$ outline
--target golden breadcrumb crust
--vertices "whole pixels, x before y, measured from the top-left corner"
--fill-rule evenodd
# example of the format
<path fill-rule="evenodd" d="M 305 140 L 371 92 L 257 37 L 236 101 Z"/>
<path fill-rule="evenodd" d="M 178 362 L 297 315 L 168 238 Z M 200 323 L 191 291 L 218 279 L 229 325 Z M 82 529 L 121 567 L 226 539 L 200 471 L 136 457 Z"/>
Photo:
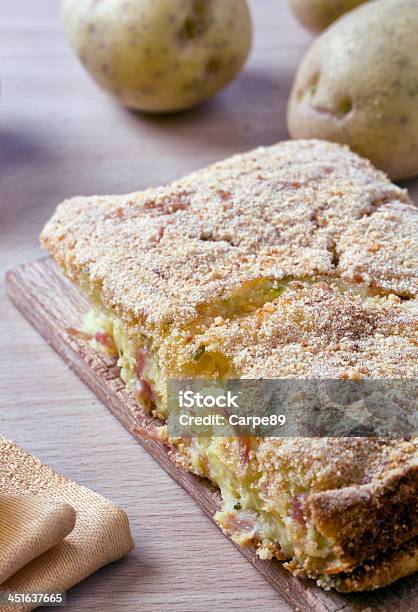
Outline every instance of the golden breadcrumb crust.
<path fill-rule="evenodd" d="M 177 369 L 181 369 L 181 364 L 190 362 L 195 354 L 202 355 L 203 348 L 209 354 L 221 353 L 229 359 L 231 371 L 239 372 L 241 377 L 250 378 L 398 378 L 415 378 L 418 373 L 418 300 L 403 301 L 396 296 L 374 297 L 355 293 L 357 288 L 343 291 L 334 283 L 321 280 L 314 283 L 297 281 L 289 282 L 280 296 L 249 315 L 226 319 L 219 317 L 203 331 L 190 338 L 187 331 L 176 336 L 176 342 L 184 341 L 184 346 L 176 351 Z M 165 344 L 164 359 L 174 361 L 173 344 L 170 337 Z"/>
<path fill-rule="evenodd" d="M 328 538 L 333 544 L 335 559 L 329 566 L 323 568 L 323 573 L 330 575 L 350 570 L 371 558 L 379 551 L 398 547 L 418 534 L 418 518 L 416 498 L 418 487 L 418 440 L 386 440 L 375 438 L 332 438 L 310 439 L 305 438 L 269 439 L 262 440 L 257 451 L 258 469 L 261 475 L 258 487 L 265 507 L 273 509 L 279 504 L 285 490 L 289 499 L 298 501 L 300 527 L 307 523 L 314 525 L 320 534 Z M 307 565 L 304 570 L 310 576 L 310 569 Z M 290 504 L 290 514 L 295 504 Z"/>
<path fill-rule="evenodd" d="M 318 581 L 318 584 L 328 589 L 333 588 L 341 592 L 348 592 L 373 590 L 390 584 L 401 578 L 412 574 L 416 572 L 418 567 L 418 538 L 415 538 L 404 545 L 376 556 L 371 560 L 358 567 L 352 572 L 325 578 Z"/>
<path fill-rule="evenodd" d="M 72 280 L 81 285 L 86 284 L 94 298 L 98 291 L 105 307 L 111 308 L 130 325 L 140 321 L 146 330 L 162 324 L 179 325 L 197 314 L 196 307 L 203 302 L 213 302 L 233 291 L 246 280 L 262 277 L 303 277 L 321 274 L 335 275 L 408 296 L 417 295 L 418 260 L 417 209 L 413 207 L 405 191 L 395 186 L 368 162 L 341 146 L 314 140 L 288 142 L 238 155 L 197 172 L 168 186 L 122 196 L 72 198 L 60 205 L 42 232 L 41 241 Z"/>

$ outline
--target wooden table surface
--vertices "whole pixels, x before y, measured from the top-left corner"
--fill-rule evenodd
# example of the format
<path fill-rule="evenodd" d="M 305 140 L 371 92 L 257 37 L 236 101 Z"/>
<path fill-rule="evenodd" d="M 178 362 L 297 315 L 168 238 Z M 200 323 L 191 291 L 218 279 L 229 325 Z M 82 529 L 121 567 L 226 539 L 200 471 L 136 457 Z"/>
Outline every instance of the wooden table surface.
<path fill-rule="evenodd" d="M 250 60 L 237 80 L 211 102 L 195 110 L 166 118 L 145 117 L 125 110 L 96 88 L 68 49 L 59 18 L 58 1 L 0 0 L 0 269 L 2 278 L 5 270 L 41 255 L 36 236 L 60 199 L 77 194 L 121 193 L 165 183 L 207 163 L 261 144 L 269 144 L 286 137 L 285 116 L 287 97 L 296 66 L 311 38 L 289 14 L 284 0 L 251 0 L 256 39 Z M 68 610 L 155 610 L 288 610 L 288 606 L 198 509 L 185 492 L 168 477 L 54 353 L 6 299 L 2 279 L 0 290 L 0 433 L 28 449 L 57 470 L 113 500 L 127 511 L 137 548 L 128 558 L 106 567 L 70 591 Z M 418 200 L 418 182 L 410 181 L 408 186 Z"/>

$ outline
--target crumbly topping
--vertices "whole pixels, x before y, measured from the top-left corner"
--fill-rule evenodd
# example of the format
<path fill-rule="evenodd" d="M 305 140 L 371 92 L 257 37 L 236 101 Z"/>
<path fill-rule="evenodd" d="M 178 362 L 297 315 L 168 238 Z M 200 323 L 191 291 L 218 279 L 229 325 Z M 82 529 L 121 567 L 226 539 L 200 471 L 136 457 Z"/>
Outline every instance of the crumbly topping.
<path fill-rule="evenodd" d="M 414 296 L 418 295 L 418 209 L 398 202 L 383 205 L 372 215 L 361 219 L 349 226 L 338 241 L 336 247 L 339 258 L 338 272 L 343 278 L 355 279 L 357 283 L 363 283 L 369 286 L 379 287 L 385 290 L 405 295 Z"/>
<path fill-rule="evenodd" d="M 195 336 L 185 347 L 185 358 L 190 359 L 198 347 L 208 352 L 221 352 L 229 358 L 242 377 L 255 378 L 299 377 L 304 378 L 395 378 L 404 377 L 415 378 L 418 374 L 418 301 L 402 301 L 393 297 L 372 297 L 354 293 L 350 288 L 343 292 L 336 284 L 323 281 L 315 283 L 293 281 L 281 296 L 250 315 L 230 320 L 219 319 L 204 332 Z"/>
<path fill-rule="evenodd" d="M 261 441 L 257 454 L 262 475 L 260 490 L 265 492 L 265 502 L 275 506 L 275 498 L 282 495 L 281 491 L 288 491 L 292 496 L 305 492 L 313 493 L 323 491 L 337 489 L 355 484 L 366 484 L 383 480 L 393 470 L 399 468 L 407 468 L 409 464 L 417 459 L 418 447 L 418 439 L 410 440 L 391 440 L 375 438 L 320 438 L 316 439 L 306 438 L 269 438 Z"/>
<path fill-rule="evenodd" d="M 137 322 L 147 331 L 169 325 L 179 325 L 195 316 L 198 304 L 220 300 L 247 280 L 262 277 L 283 278 L 322 275 L 343 276 L 347 279 L 409 296 L 417 294 L 418 260 L 417 212 L 404 191 L 394 185 L 368 162 L 339 145 L 312 140 L 286 142 L 233 157 L 197 172 L 168 186 L 123 196 L 73 198 L 60 205 L 42 233 L 41 240 L 70 278 L 88 290 L 93 300 L 100 301 L 129 324 Z"/>

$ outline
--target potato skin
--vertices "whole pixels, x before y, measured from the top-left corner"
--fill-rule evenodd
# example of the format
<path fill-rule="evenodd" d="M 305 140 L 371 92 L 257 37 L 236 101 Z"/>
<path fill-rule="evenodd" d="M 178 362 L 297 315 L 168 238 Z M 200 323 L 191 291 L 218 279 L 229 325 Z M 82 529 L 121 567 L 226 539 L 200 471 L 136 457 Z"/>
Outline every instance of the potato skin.
<path fill-rule="evenodd" d="M 193 106 L 212 96 L 236 76 L 245 61 L 251 45 L 252 27 L 247 0 L 138 0 L 62 0 L 62 16 L 70 42 L 86 69 L 101 87 L 112 94 L 128 107 L 149 112 L 168 112 L 182 110 Z"/>
<path fill-rule="evenodd" d="M 292 138 L 319 138 L 346 144 L 359 154 L 370 159 L 378 168 L 382 169 L 394 180 L 418 175 L 418 0 L 376 0 L 346 15 L 317 38 L 303 59 L 294 82 L 288 106 L 288 129 Z"/>
<path fill-rule="evenodd" d="M 308 28 L 314 31 L 321 31 L 327 27 L 345 13 L 364 3 L 367 0 L 288 0 L 290 7 L 300 22 Z"/>

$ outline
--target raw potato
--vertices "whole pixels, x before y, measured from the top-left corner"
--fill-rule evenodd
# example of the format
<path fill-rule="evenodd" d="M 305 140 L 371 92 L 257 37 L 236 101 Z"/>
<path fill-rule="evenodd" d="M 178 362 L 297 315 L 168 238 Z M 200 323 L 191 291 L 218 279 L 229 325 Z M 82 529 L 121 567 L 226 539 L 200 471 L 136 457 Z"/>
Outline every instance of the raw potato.
<path fill-rule="evenodd" d="M 367 0 L 288 0 L 292 10 L 302 24 L 315 31 L 320 31 L 324 29 L 345 13 L 364 3 Z"/>
<path fill-rule="evenodd" d="M 418 0 L 376 0 L 344 16 L 321 35 L 307 52 L 299 68 L 290 97 L 288 109 L 288 128 L 292 138 L 320 138 L 347 144 L 355 151 L 371 160 L 378 167 L 387 172 L 393 180 L 418 175 Z"/>
<path fill-rule="evenodd" d="M 252 29 L 247 0 L 63 0 L 62 7 L 63 18 L 70 41 L 85 67 L 100 86 L 118 98 L 126 106 L 144 111 L 157 112 L 175 111 L 191 107 L 212 96 L 234 78 L 241 68 L 250 50 Z"/>

